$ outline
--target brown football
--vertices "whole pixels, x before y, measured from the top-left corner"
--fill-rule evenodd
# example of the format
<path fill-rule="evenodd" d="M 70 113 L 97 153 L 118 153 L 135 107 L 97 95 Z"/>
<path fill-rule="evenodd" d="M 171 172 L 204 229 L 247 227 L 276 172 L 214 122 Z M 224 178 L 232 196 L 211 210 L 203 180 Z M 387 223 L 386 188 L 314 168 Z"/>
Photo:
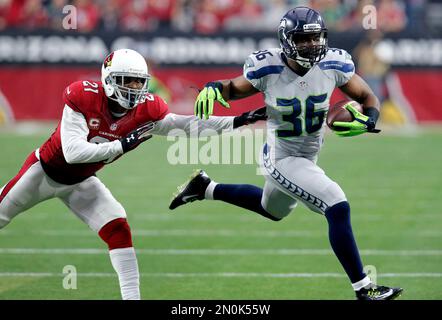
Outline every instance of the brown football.
<path fill-rule="evenodd" d="M 346 108 L 345 110 L 345 105 L 349 103 L 357 110 L 362 113 L 363 112 L 362 107 L 359 103 L 353 100 L 342 100 L 330 106 L 327 116 L 326 122 L 328 127 L 336 131 L 343 131 L 347 129 L 339 127 L 333 127 L 333 123 L 338 121 L 341 122 L 352 122 L 354 119 L 352 114 Z"/>

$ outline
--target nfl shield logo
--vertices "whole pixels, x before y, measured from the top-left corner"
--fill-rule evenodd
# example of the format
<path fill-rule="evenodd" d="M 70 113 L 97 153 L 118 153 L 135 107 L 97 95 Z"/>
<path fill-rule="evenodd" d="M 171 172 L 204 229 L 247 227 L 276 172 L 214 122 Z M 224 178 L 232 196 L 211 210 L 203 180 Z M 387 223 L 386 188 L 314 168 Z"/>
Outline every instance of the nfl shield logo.
<path fill-rule="evenodd" d="M 306 81 L 303 80 L 299 82 L 299 85 L 301 89 L 306 89 L 308 85 Z"/>
<path fill-rule="evenodd" d="M 117 124 L 115 124 L 115 123 L 111 125 L 110 128 L 111 131 L 115 131 L 117 128 L 118 127 Z"/>

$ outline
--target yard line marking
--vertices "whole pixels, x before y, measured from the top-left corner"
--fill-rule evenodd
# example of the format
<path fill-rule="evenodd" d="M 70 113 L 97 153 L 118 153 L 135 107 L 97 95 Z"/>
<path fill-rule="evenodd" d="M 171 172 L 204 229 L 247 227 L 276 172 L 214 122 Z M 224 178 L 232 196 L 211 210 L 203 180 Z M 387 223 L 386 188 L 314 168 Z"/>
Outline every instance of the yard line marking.
<path fill-rule="evenodd" d="M 141 273 L 140 277 L 159 277 L 174 278 L 197 277 L 216 277 L 227 278 L 242 277 L 265 278 L 346 278 L 347 275 L 340 273 L 252 273 L 230 272 L 221 272 L 219 273 Z M 383 274 L 378 274 L 378 277 L 383 278 L 442 278 L 442 273 L 387 273 Z M 40 272 L 0 272 L 0 277 L 63 277 L 67 275 L 60 273 Z M 77 277 L 117 277 L 116 273 L 96 273 L 93 272 L 89 273 L 77 273 Z"/>
<path fill-rule="evenodd" d="M 235 216 L 235 219 L 239 221 L 251 221 L 255 219 L 254 215 L 240 215 L 230 214 L 228 215 L 208 213 L 206 214 L 190 215 L 186 214 L 177 215 L 169 213 L 133 213 L 129 215 L 129 220 L 134 221 L 182 221 L 206 222 L 221 221 L 231 221 L 232 216 Z M 26 216 L 26 219 L 33 220 L 49 220 L 47 219 L 56 220 L 70 220 L 75 217 L 69 212 L 60 212 L 58 213 L 50 214 L 34 213 Z"/>
<path fill-rule="evenodd" d="M 140 237 L 249 237 L 272 238 L 308 237 L 327 237 L 326 232 L 303 230 L 246 230 L 224 229 L 217 229 L 213 230 L 205 229 L 132 229 L 132 235 Z M 96 237 L 96 233 L 90 230 L 61 230 L 63 229 L 53 230 L 36 230 L 27 232 L 26 234 L 45 236 L 60 236 L 65 237 L 69 236 L 76 237 Z M 442 231 L 437 231 L 425 230 L 414 234 L 415 237 L 428 237 L 426 238 L 442 237 Z M 23 235 L 23 232 L 16 230 L 5 230 L 0 232 L 0 237 L 3 235 L 7 236 L 14 235 Z M 364 232 L 360 232 L 358 236 L 369 236 L 373 233 Z M 394 237 L 400 236 L 399 234 L 390 233 L 385 236 Z"/>
<path fill-rule="evenodd" d="M 265 255 L 280 256 L 303 255 L 333 255 L 332 249 L 178 249 L 174 248 L 172 249 L 136 249 L 136 254 L 147 255 L 196 255 L 217 256 L 242 255 Z M 50 254 L 48 255 L 65 254 L 91 255 L 100 254 L 106 254 L 108 250 L 93 248 L 0 248 L 0 254 Z M 388 250 L 366 249 L 359 252 L 366 256 L 442 256 L 442 250 Z"/>
<path fill-rule="evenodd" d="M 209 236 L 226 237 L 244 236 L 251 237 L 276 238 L 281 237 L 319 237 L 326 236 L 326 233 L 320 232 L 316 232 L 305 230 L 283 230 L 279 231 L 275 230 L 242 230 L 224 229 L 210 230 L 206 229 L 202 230 L 194 229 L 168 229 L 164 230 L 154 229 L 133 229 L 132 235 L 143 237 L 211 237 Z M 96 237 L 96 234 L 90 230 L 38 230 L 32 231 L 26 234 L 49 236 L 61 236 Z M 19 235 L 24 233 L 22 232 L 5 230 L 5 232 L 0 232 L 0 237 L 2 234 L 9 235 Z"/>
<path fill-rule="evenodd" d="M 224 214 L 220 213 L 194 214 L 148 213 L 139 212 L 137 213 L 128 214 L 131 221 L 176 221 L 180 222 L 184 221 L 199 222 L 205 222 L 222 221 L 231 222 L 234 216 L 235 221 L 248 222 L 265 222 L 265 220 L 253 214 L 232 214 L 234 213 Z M 395 221 L 416 221 L 440 219 L 441 213 L 433 213 L 439 211 L 434 209 L 430 212 L 426 213 L 391 216 L 387 216 L 383 214 L 377 214 L 373 213 L 367 214 L 356 212 L 352 215 L 352 219 L 364 221 L 389 221 L 393 219 Z M 72 214 L 69 212 L 60 212 L 58 213 L 33 213 L 28 215 L 24 218 L 31 220 L 45 220 L 50 219 L 69 220 L 73 218 Z M 301 222 L 311 220 L 313 213 L 307 212 L 307 216 L 304 213 L 292 212 L 291 217 L 295 214 L 295 218 Z"/>
<path fill-rule="evenodd" d="M 229 214 L 227 215 L 214 213 L 200 214 L 186 214 L 154 213 L 137 213 L 129 216 L 129 218 L 135 220 L 160 221 L 169 221 L 173 220 L 178 221 L 199 221 L 203 222 L 208 221 L 231 221 L 233 215 L 235 220 L 244 221 L 266 221 L 253 214 Z M 387 216 L 384 214 L 377 214 L 373 213 L 367 214 L 360 214 L 357 212 L 352 215 L 352 219 L 363 220 L 389 220 L 393 219 L 396 221 L 421 221 L 422 219 L 426 220 L 439 219 L 441 215 L 433 210 L 431 212 L 415 214 L 411 214 L 392 216 Z M 303 221 L 309 221 L 315 216 L 310 212 L 306 212 L 308 215 L 301 214 L 297 212 L 293 212 L 290 216 L 293 218 L 295 214 L 295 218 Z"/>

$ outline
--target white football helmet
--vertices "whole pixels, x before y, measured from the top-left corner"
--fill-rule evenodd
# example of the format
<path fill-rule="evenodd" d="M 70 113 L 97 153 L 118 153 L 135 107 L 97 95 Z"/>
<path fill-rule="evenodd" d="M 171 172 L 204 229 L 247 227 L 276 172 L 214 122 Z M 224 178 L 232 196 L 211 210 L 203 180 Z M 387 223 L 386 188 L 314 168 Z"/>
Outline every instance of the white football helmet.
<path fill-rule="evenodd" d="M 119 105 L 126 109 L 133 109 L 140 103 L 144 102 L 148 93 L 148 84 L 150 77 L 147 64 L 142 55 L 135 51 L 130 49 L 119 49 L 109 54 L 105 59 L 102 66 L 101 75 L 101 80 L 106 96 L 110 99 L 119 103 Z M 134 78 L 140 78 L 144 86 L 140 89 L 136 89 L 125 87 L 127 77 Z"/>

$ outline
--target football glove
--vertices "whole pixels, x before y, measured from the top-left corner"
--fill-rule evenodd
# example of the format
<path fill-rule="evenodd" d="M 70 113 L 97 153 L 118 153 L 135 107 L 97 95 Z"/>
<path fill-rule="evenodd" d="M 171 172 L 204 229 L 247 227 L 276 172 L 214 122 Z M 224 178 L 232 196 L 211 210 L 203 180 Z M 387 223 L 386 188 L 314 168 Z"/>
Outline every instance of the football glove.
<path fill-rule="evenodd" d="M 376 121 L 375 117 L 370 117 L 361 113 L 354 108 L 351 104 L 348 104 L 344 107 L 353 115 L 354 119 L 352 122 L 334 122 L 332 126 L 343 128 L 348 130 L 339 131 L 333 130 L 333 132 L 339 136 L 344 137 L 354 136 L 362 134 L 367 132 L 374 133 L 378 133 L 382 130 L 375 129 Z"/>
<path fill-rule="evenodd" d="M 209 119 L 209 116 L 213 114 L 214 102 L 217 101 L 225 108 L 230 108 L 230 105 L 226 102 L 221 93 L 223 89 L 223 85 L 219 82 L 208 82 L 205 86 L 200 92 L 197 97 L 195 103 L 194 110 L 194 114 L 203 120 L 203 114 L 205 119 Z"/>
<path fill-rule="evenodd" d="M 258 121 L 267 119 L 266 111 L 266 107 L 261 107 L 261 108 L 254 110 L 246 112 L 240 115 L 235 117 L 233 123 L 233 128 L 237 128 L 244 125 L 252 124 Z"/>
<path fill-rule="evenodd" d="M 120 139 L 120 141 L 122 145 L 123 153 L 125 153 L 134 149 L 140 144 L 145 141 L 151 138 L 152 138 L 152 134 L 148 133 L 154 128 L 155 124 L 152 122 L 147 122 L 147 123 L 141 126 L 127 134 L 126 136 Z"/>

